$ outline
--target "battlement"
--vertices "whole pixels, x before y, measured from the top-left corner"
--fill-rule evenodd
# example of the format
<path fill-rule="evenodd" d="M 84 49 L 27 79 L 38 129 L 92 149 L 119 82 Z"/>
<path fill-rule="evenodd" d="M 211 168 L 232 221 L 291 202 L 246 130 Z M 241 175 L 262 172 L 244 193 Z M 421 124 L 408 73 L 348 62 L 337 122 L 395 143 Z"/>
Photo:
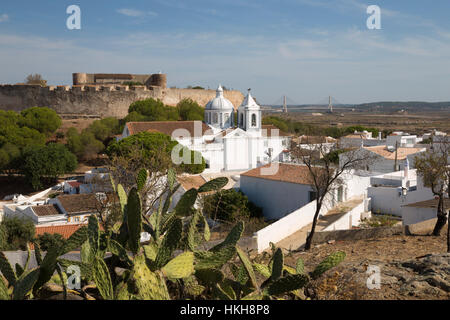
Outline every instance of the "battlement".
<path fill-rule="evenodd" d="M 159 73 L 160 74 L 146 74 L 142 75 L 132 74 L 108 74 L 100 73 L 96 74 L 80 73 L 73 73 L 73 85 L 122 85 L 128 82 L 142 83 L 143 86 L 155 86 L 160 87 L 164 89 L 167 88 L 167 75 Z"/>
<path fill-rule="evenodd" d="M 43 106 L 51 108 L 60 114 L 67 114 L 84 116 L 111 117 L 124 118 L 128 113 L 128 108 L 133 102 L 150 98 L 159 99 L 167 105 L 175 106 L 181 100 L 187 98 L 191 99 L 203 106 L 217 94 L 214 90 L 170 89 L 160 85 L 149 84 L 143 85 L 131 85 L 99 83 L 97 84 L 75 84 L 71 86 L 65 85 L 49 86 L 43 87 L 39 85 L 14 84 L 0 84 L 0 109 L 7 110 L 21 111 L 32 106 Z M 241 92 L 235 91 L 226 91 L 225 95 L 236 107 L 240 105 L 244 98 Z"/>

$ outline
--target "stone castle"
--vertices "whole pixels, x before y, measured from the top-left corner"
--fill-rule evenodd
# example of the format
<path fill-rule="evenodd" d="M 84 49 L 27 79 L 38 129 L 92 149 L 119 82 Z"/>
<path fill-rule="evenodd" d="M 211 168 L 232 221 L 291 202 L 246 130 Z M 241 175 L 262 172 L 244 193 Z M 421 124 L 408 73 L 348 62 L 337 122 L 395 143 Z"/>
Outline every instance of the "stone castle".
<path fill-rule="evenodd" d="M 128 113 L 128 108 L 132 102 L 149 98 L 160 99 L 165 104 L 174 106 L 183 99 L 189 98 L 204 106 L 217 95 L 215 90 L 189 89 L 167 88 L 167 74 L 149 74 L 145 75 L 123 74 L 99 74 L 73 73 L 73 86 L 47 86 L 18 84 L 14 85 L 0 85 L 0 109 L 5 110 L 21 111 L 27 108 L 35 106 L 52 108 L 64 118 L 81 117 L 89 117 L 98 118 L 111 117 L 124 118 Z M 224 95 L 236 106 L 240 105 L 245 97 L 238 91 L 225 91 Z"/>

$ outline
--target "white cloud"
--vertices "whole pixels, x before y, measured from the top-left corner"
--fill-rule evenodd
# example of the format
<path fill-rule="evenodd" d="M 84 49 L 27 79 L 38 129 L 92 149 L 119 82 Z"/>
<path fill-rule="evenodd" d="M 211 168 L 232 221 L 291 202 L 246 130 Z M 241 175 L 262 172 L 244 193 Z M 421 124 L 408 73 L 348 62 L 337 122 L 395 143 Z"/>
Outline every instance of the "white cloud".
<path fill-rule="evenodd" d="M 6 14 L 1 14 L 0 17 L 0 23 L 9 21 L 9 16 Z"/>
<path fill-rule="evenodd" d="M 152 11 L 143 11 L 134 9 L 126 8 L 121 8 L 123 9 L 118 9 L 117 12 L 123 15 L 131 17 L 136 17 L 153 16 L 157 16 L 157 13 L 156 13 Z"/>

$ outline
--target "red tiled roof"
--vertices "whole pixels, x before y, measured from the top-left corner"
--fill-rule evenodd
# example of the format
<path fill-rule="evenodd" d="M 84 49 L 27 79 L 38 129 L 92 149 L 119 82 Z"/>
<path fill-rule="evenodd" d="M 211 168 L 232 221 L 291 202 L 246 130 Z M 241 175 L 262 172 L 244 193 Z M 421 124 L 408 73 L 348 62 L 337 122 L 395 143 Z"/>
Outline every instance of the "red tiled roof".
<path fill-rule="evenodd" d="M 199 121 L 154 121 L 152 122 L 129 122 L 126 124 L 128 128 L 130 135 L 133 135 L 142 132 L 159 132 L 171 136 L 174 131 L 178 129 L 184 129 L 188 131 L 191 137 L 196 137 L 203 136 L 209 129 L 211 135 L 212 133 L 211 128 L 203 122 Z M 195 127 L 199 126 L 202 132 L 196 132 Z"/>
<path fill-rule="evenodd" d="M 81 227 L 85 225 L 82 224 L 65 224 L 67 225 L 47 226 L 36 226 L 36 237 L 45 233 L 53 234 L 57 233 L 62 235 L 64 237 L 63 238 L 67 239 Z"/>
<path fill-rule="evenodd" d="M 80 182 L 76 181 L 71 181 L 67 182 L 69 185 L 75 188 L 80 186 L 81 184 Z"/>
<path fill-rule="evenodd" d="M 67 214 L 71 215 L 85 213 L 95 213 L 100 207 L 95 195 L 96 194 L 75 194 L 71 195 L 61 195 L 57 197 L 63 208 L 66 210 Z"/>
<path fill-rule="evenodd" d="M 394 151 L 390 151 L 385 147 L 387 146 L 381 145 L 383 146 L 364 147 L 364 149 L 371 151 L 381 156 L 386 159 L 393 160 L 395 159 L 397 153 L 397 159 L 400 160 L 404 160 L 410 155 L 418 153 L 424 150 L 424 148 L 405 148 L 403 147 L 397 148 L 397 152 Z"/>
<path fill-rule="evenodd" d="M 39 216 L 50 216 L 62 214 L 57 206 L 52 204 L 53 205 L 43 205 L 33 206 L 31 207 L 35 214 Z"/>
<path fill-rule="evenodd" d="M 258 168 L 252 169 L 240 175 L 245 176 L 258 178 L 262 179 L 279 181 L 300 184 L 309 185 L 313 184 L 312 176 L 309 170 L 306 166 L 302 165 L 289 164 L 281 163 L 271 163 Z M 267 169 L 269 172 L 266 173 L 260 169 L 264 168 L 265 169 L 272 165 L 274 165 L 278 164 L 278 170 L 273 174 L 269 174 L 271 169 Z M 319 168 L 315 168 L 318 170 L 323 170 L 325 169 Z M 272 169 L 274 170 L 277 168 L 275 167 Z"/>

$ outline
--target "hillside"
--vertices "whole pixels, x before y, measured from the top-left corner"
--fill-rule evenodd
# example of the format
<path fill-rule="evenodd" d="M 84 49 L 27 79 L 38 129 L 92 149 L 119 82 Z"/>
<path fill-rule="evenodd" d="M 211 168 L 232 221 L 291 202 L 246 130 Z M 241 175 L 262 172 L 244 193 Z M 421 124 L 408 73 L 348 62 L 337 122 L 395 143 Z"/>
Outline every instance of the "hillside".
<path fill-rule="evenodd" d="M 327 299 L 340 300 L 345 299 L 368 300 L 409 300 L 422 299 L 445 300 L 450 299 L 450 253 L 446 253 L 446 234 L 440 237 L 424 236 L 410 236 L 399 235 L 386 238 L 369 240 L 349 241 L 339 241 L 332 244 L 325 244 L 314 247 L 310 252 L 294 252 L 287 256 L 285 261 L 287 265 L 294 266 L 300 256 L 305 262 L 306 268 L 317 265 L 324 257 L 333 252 L 340 250 L 346 252 L 346 259 L 339 266 L 327 273 L 325 277 L 315 282 L 311 292 L 319 299 Z M 366 284 L 367 278 L 366 270 L 369 265 L 374 265 L 380 267 L 381 275 L 381 290 L 368 289 Z"/>

